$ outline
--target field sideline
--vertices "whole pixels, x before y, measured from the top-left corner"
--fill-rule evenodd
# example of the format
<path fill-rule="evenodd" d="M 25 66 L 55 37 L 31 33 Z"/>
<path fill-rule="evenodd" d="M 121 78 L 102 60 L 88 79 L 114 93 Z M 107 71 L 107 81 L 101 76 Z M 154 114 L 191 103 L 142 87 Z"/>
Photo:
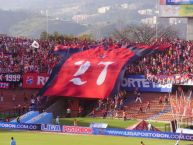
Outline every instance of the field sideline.
<path fill-rule="evenodd" d="M 150 139 L 138 138 L 120 137 L 102 136 L 82 135 L 68 135 L 64 134 L 46 133 L 31 132 L 15 131 L 0 131 L 0 145 L 9 145 L 10 141 L 10 137 L 12 137 L 12 136 L 16 139 L 17 145 L 140 145 L 140 141 L 144 141 L 145 145 L 174 145 L 176 141 L 174 140 L 166 140 Z M 187 141 L 182 141 L 181 140 L 180 145 L 189 145 L 193 142 Z"/>
<path fill-rule="evenodd" d="M 90 123 L 94 122 L 97 123 L 106 123 L 108 124 L 108 128 L 119 128 L 124 129 L 135 124 L 139 122 L 138 120 L 133 120 L 135 119 L 124 121 L 122 120 L 124 119 L 112 119 L 106 118 L 108 119 L 96 118 L 76 118 L 78 122 L 78 126 L 84 126 L 89 127 Z M 160 122 L 152 121 L 149 122 L 148 120 L 149 124 L 150 123 L 155 127 L 161 130 L 161 131 L 165 131 L 165 125 L 169 123 Z M 61 124 L 64 125 L 73 125 L 73 122 L 74 118 L 61 118 L 60 121 Z"/>

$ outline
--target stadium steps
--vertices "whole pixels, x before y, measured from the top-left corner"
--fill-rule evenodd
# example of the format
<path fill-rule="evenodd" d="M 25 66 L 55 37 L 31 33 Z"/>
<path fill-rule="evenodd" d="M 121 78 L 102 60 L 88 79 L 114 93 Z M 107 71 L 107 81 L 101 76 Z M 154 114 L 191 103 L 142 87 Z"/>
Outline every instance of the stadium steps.
<path fill-rule="evenodd" d="M 171 107 L 168 107 L 166 108 L 159 113 L 154 115 L 147 119 L 150 120 L 154 120 L 160 116 L 162 116 L 162 115 L 167 113 L 171 111 Z M 163 119 L 163 121 L 164 121 L 164 120 Z"/>
<path fill-rule="evenodd" d="M 4 100 L 3 102 L 0 102 L 0 112 L 2 113 L 6 113 L 7 111 L 16 109 L 18 105 L 21 105 L 21 108 L 26 107 L 26 108 L 28 107 L 30 102 L 30 96 L 31 98 L 32 94 L 36 94 L 37 92 L 37 90 L 35 89 L 5 89 L 0 91 L 3 94 Z M 28 102 L 24 102 L 24 96 L 26 95 L 28 99 Z M 15 101 L 12 100 L 12 97 L 15 96 Z"/>
<path fill-rule="evenodd" d="M 123 106 L 118 106 L 118 108 L 121 108 L 127 106 L 129 103 L 130 102 L 135 100 L 135 98 L 132 94 L 131 96 L 131 93 L 127 93 L 127 94 L 124 95 L 126 96 L 122 96 L 126 98 L 123 103 Z M 100 110 L 95 110 L 95 117 L 103 117 L 104 111 L 105 110 L 98 109 Z M 92 117 L 92 113 L 91 111 L 88 115 L 88 116 Z M 107 117 L 111 116 L 112 114 L 108 112 Z"/>
<path fill-rule="evenodd" d="M 167 111 L 169 107 L 170 109 L 170 104 L 163 104 L 165 103 L 159 104 L 159 97 L 164 95 L 161 92 L 160 94 L 154 93 L 143 93 L 141 97 L 142 99 L 142 103 L 136 102 L 135 101 L 135 97 L 132 98 L 134 99 L 128 99 L 129 101 L 124 104 L 124 110 L 126 111 L 127 117 L 127 118 L 134 119 L 141 119 L 146 120 L 156 115 L 160 114 L 160 112 L 164 111 L 164 114 L 166 109 Z M 115 118 L 122 118 L 123 116 L 123 110 L 118 110 L 113 112 L 112 109 L 110 112 L 112 111 Z M 98 117 L 102 117 L 103 115 L 103 111 L 101 110 L 97 111 L 96 110 L 95 116 Z M 145 110 L 146 107 L 148 102 L 150 102 L 150 111 L 149 109 L 146 113 Z M 143 111 L 142 113 L 138 111 L 141 105 L 143 109 Z M 108 112 L 108 117 L 113 117 L 109 115 L 113 114 L 111 113 L 109 113 Z M 133 94 L 129 94 L 132 96 L 133 96 Z"/>
<path fill-rule="evenodd" d="M 126 110 L 127 114 L 127 118 L 136 119 L 145 119 L 145 120 L 152 117 L 153 116 L 157 115 L 158 114 L 167 108 L 171 107 L 170 106 L 169 104 L 165 104 L 165 106 L 162 102 L 162 104 L 159 104 L 159 95 L 156 97 L 150 97 L 151 95 L 147 93 L 148 94 L 143 94 L 142 97 L 142 103 L 136 102 L 135 101 L 128 103 L 128 105 L 124 107 L 124 110 Z M 149 101 L 151 105 L 150 104 L 151 109 L 146 112 L 145 113 L 145 108 L 147 104 L 148 100 Z M 119 111 L 118 116 L 118 117 L 122 117 L 122 113 L 123 111 Z M 143 109 L 143 112 L 139 112 L 139 109 L 141 105 Z"/>
<path fill-rule="evenodd" d="M 14 94 L 16 99 L 15 102 L 20 102 L 24 101 L 24 96 L 25 94 L 28 98 L 28 101 L 30 101 L 30 96 L 31 98 L 32 94 L 36 94 L 38 90 L 34 89 L 7 89 L 2 91 L 4 97 L 4 101 L 12 102 L 12 97 Z"/>
<path fill-rule="evenodd" d="M 0 103 L 0 113 L 6 115 L 10 116 L 11 117 L 20 115 L 27 112 L 29 107 L 29 104 L 23 103 L 24 102 L 19 102 L 17 103 L 21 105 L 19 108 L 17 104 L 16 106 L 15 103 L 11 102 L 3 102 L 5 103 Z"/>
<path fill-rule="evenodd" d="M 166 113 L 165 113 L 159 116 L 154 119 L 156 121 L 170 121 L 174 120 L 174 117 L 172 112 L 171 111 Z"/>
<path fill-rule="evenodd" d="M 172 113 L 171 108 L 170 106 L 170 110 L 167 111 L 162 113 L 154 118 L 153 120 L 160 121 L 171 121 L 175 119 L 175 115 Z M 193 99 L 192 100 L 193 102 Z"/>
<path fill-rule="evenodd" d="M 38 115 L 39 116 L 34 117 L 31 119 L 25 122 L 25 123 L 30 124 L 49 124 L 53 123 L 53 114 L 51 113 L 44 112 Z"/>
<path fill-rule="evenodd" d="M 20 122 L 23 123 L 24 123 L 39 115 L 39 112 L 37 111 L 31 111 L 29 112 L 28 112 L 25 114 L 21 116 L 20 117 Z M 10 122 L 15 123 L 17 122 L 17 119 L 15 119 Z"/>

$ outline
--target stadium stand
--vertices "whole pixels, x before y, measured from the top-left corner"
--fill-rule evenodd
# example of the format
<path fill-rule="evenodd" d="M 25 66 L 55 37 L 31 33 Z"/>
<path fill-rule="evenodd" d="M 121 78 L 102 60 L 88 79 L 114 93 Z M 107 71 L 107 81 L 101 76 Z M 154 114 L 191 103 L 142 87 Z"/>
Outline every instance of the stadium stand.
<path fill-rule="evenodd" d="M 177 39 L 169 43 L 167 40 L 157 40 L 148 45 L 152 47 L 162 46 L 161 47 L 158 53 L 150 53 L 127 67 L 126 75 L 131 74 L 144 74 L 148 80 L 165 84 L 169 82 L 175 83 L 186 83 L 187 80 L 193 80 L 193 46 L 192 42 L 184 41 Z M 0 35 L 0 74 L 9 74 L 17 73 L 22 75 L 27 72 L 34 72 L 50 74 L 54 66 L 61 60 L 61 56 L 53 53 L 53 49 L 58 43 L 57 41 L 35 40 L 38 45 L 34 47 L 33 44 L 34 40 L 25 38 L 12 37 L 5 35 Z M 122 118 L 124 113 L 126 113 L 126 118 L 131 119 L 143 119 L 166 120 L 172 120 L 171 109 L 169 103 L 160 103 L 160 97 L 163 99 L 165 95 L 159 94 L 142 93 L 142 103 L 135 103 L 135 96 L 123 91 L 118 94 L 105 100 L 101 101 L 99 100 L 98 104 L 89 115 L 96 117 L 108 117 Z M 32 106 L 33 102 L 38 103 L 40 96 L 36 96 L 38 90 L 30 89 L 26 90 L 22 88 L 22 76 L 19 83 L 13 83 L 9 89 L 1 89 L 1 98 L 3 95 L 3 101 L 1 101 L 0 110 L 2 112 L 6 112 L 7 110 L 24 108 L 23 110 Z M 81 51 L 93 48 L 99 46 L 104 46 L 104 44 L 111 46 L 128 48 L 138 46 L 144 46 L 141 44 L 131 43 L 123 40 L 123 41 L 118 42 L 111 39 L 105 39 L 98 41 L 91 41 L 91 42 L 76 40 L 69 42 L 66 41 L 61 44 L 69 48 L 82 48 Z M 78 111 L 78 106 L 74 105 L 75 114 L 72 116 L 76 116 Z M 146 111 L 147 105 L 149 102 L 150 108 Z M 166 75 L 170 77 L 158 77 L 162 75 Z M 163 46 L 164 50 L 160 50 Z M 108 49 L 108 46 L 104 47 Z M 26 111 L 22 111 L 23 114 Z"/>

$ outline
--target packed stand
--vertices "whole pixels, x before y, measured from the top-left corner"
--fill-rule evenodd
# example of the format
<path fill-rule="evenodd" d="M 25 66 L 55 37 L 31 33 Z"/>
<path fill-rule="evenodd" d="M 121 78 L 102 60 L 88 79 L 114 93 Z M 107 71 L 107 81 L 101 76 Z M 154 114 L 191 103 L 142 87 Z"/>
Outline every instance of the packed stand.
<path fill-rule="evenodd" d="M 55 44 L 55 42 L 42 40 L 38 40 L 38 48 L 35 48 L 31 46 L 34 40 L 30 39 L 23 38 L 11 37 L 5 35 L 1 35 L 0 38 L 0 73 L 15 73 L 36 72 L 44 72 L 49 73 L 54 66 L 58 61 L 58 57 L 57 56 L 50 53 L 49 53 L 53 48 Z"/>
<path fill-rule="evenodd" d="M 158 53 L 147 55 L 143 57 L 138 61 L 133 64 L 129 65 L 127 69 L 126 74 L 145 74 L 147 78 L 153 81 L 157 81 L 162 83 L 166 83 L 170 82 L 175 83 L 185 83 L 189 80 L 193 80 L 193 46 L 192 42 L 183 41 L 179 40 L 174 40 L 176 41 L 170 42 L 170 47 L 164 51 L 162 51 Z"/>

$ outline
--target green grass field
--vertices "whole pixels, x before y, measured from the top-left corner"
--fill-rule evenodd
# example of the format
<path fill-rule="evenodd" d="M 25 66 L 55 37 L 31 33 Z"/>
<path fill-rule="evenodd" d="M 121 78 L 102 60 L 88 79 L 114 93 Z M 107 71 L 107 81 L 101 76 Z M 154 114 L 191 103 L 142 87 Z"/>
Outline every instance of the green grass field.
<path fill-rule="evenodd" d="M 137 123 L 139 121 L 135 120 L 130 120 L 124 121 L 121 119 L 109 119 L 93 118 L 77 118 L 78 124 L 80 126 L 87 126 L 87 128 L 90 124 L 90 123 L 94 122 L 101 123 L 106 123 L 108 124 L 108 128 L 120 128 L 124 129 L 128 127 Z M 60 120 L 61 124 L 66 125 L 73 125 L 73 122 L 74 118 L 61 118 Z M 151 124 L 162 131 L 165 131 L 165 124 L 167 123 L 157 122 L 150 122 Z"/>
<path fill-rule="evenodd" d="M 140 141 L 144 141 L 145 145 L 174 145 L 176 141 L 174 140 L 165 140 L 149 139 L 137 138 L 121 137 L 101 136 L 96 136 L 76 135 L 66 135 L 62 134 L 46 133 L 28 132 L 10 131 L 0 131 L 0 145 L 9 145 L 10 141 L 10 137 L 14 137 L 17 143 L 17 145 L 140 145 Z M 192 143 L 187 141 L 182 141 L 181 140 L 180 145 L 188 145 Z"/>

